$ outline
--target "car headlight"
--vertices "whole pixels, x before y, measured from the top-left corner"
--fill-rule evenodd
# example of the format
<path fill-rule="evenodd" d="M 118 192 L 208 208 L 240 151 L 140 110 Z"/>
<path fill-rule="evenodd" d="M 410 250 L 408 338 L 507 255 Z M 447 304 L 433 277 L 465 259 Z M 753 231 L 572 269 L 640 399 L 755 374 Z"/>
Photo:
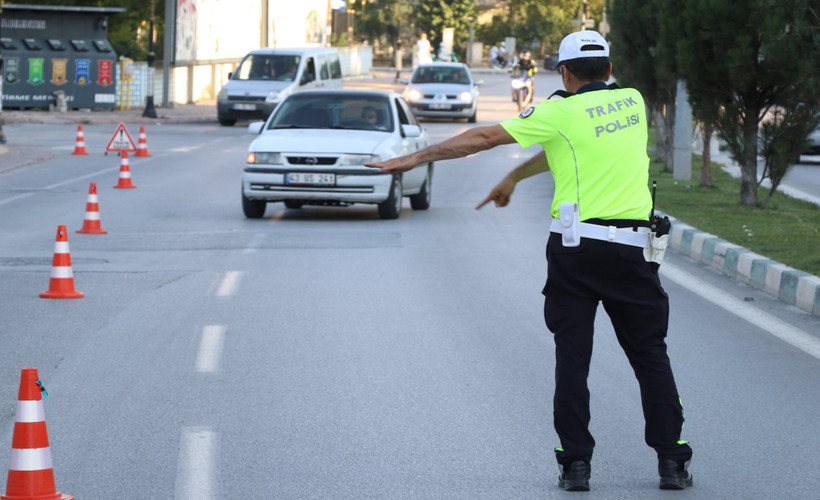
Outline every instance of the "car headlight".
<path fill-rule="evenodd" d="M 422 98 L 422 94 L 419 90 L 415 89 L 411 89 L 407 91 L 406 96 L 407 100 L 412 101 L 418 100 Z"/>
<path fill-rule="evenodd" d="M 228 92 L 226 88 L 223 87 L 219 92 L 218 95 L 218 100 L 226 100 L 228 96 Z"/>
<path fill-rule="evenodd" d="M 523 81 L 519 79 L 513 79 L 511 83 L 512 87 L 517 90 L 518 89 L 522 88 L 524 85 Z"/>
<path fill-rule="evenodd" d="M 472 93 L 468 91 L 465 91 L 460 94 L 460 99 L 463 101 L 468 102 L 472 102 L 473 98 Z"/>
<path fill-rule="evenodd" d="M 378 155 L 345 154 L 340 157 L 339 164 L 341 166 L 361 165 L 365 163 L 371 163 L 380 161 L 380 156 Z"/>
<path fill-rule="evenodd" d="M 274 90 L 270 91 L 269 91 L 266 97 L 265 102 L 269 103 L 273 102 L 277 102 L 280 100 L 280 96 L 278 91 Z"/>
<path fill-rule="evenodd" d="M 269 164 L 282 165 L 282 157 L 281 153 L 257 152 L 248 152 L 246 159 L 246 163 L 251 164 Z"/>

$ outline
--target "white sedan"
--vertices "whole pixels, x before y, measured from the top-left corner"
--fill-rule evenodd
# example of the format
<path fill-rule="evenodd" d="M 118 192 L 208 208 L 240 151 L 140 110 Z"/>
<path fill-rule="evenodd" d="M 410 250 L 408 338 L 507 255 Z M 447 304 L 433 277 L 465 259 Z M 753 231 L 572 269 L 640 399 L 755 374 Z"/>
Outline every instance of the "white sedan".
<path fill-rule="evenodd" d="M 427 145 L 429 139 L 403 98 L 395 93 L 380 91 L 335 90 L 300 92 L 287 97 L 265 121 L 249 124 L 249 132 L 260 135 L 249 146 L 242 181 L 242 209 L 247 218 L 262 218 L 268 202 L 284 202 L 286 207 L 295 209 L 307 204 L 345 206 L 357 203 L 377 204 L 380 218 L 394 219 L 400 216 L 403 197 L 408 197 L 413 210 L 425 210 L 430 206 L 433 169 L 433 164 L 422 164 L 400 175 L 383 174 L 362 164 L 383 160 L 410 153 Z"/>

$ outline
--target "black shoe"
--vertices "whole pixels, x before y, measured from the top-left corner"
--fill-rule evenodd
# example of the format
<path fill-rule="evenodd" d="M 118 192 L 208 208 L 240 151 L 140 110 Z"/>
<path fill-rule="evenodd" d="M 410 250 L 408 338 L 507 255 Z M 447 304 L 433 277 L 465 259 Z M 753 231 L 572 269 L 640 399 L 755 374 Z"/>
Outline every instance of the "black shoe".
<path fill-rule="evenodd" d="M 693 477 L 688 471 L 689 461 L 681 462 L 671 459 L 659 459 L 658 470 L 660 478 L 659 488 L 667 490 L 681 490 L 693 485 Z"/>
<path fill-rule="evenodd" d="M 590 491 L 589 480 L 591 474 L 591 467 L 589 463 L 581 460 L 577 460 L 567 465 L 559 465 L 560 474 L 558 486 L 567 491 Z"/>

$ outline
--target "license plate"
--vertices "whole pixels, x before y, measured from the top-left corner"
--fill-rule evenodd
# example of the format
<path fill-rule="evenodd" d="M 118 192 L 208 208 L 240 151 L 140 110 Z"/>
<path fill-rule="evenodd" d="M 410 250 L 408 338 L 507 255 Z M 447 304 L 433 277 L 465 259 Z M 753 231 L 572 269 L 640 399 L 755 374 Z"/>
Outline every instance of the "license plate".
<path fill-rule="evenodd" d="M 437 110 L 447 110 L 451 109 L 451 105 L 447 103 L 431 103 L 430 105 L 430 109 Z"/>
<path fill-rule="evenodd" d="M 233 105 L 234 110 L 247 110 L 251 111 L 257 109 L 255 104 L 248 104 L 238 103 Z"/>
<path fill-rule="evenodd" d="M 294 172 L 285 174 L 285 184 L 292 185 L 326 186 L 335 186 L 335 174 L 325 173 L 310 173 Z"/>

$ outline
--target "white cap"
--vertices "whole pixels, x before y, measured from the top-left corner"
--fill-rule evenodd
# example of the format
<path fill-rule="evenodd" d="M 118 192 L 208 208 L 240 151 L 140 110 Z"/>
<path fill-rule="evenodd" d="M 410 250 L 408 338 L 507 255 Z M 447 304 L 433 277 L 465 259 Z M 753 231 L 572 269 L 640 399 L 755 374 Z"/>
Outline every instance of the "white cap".
<path fill-rule="evenodd" d="M 571 33 L 561 41 L 559 48 L 559 65 L 564 62 L 570 60 L 584 58 L 596 58 L 609 57 L 609 45 L 599 32 L 588 30 Z"/>

